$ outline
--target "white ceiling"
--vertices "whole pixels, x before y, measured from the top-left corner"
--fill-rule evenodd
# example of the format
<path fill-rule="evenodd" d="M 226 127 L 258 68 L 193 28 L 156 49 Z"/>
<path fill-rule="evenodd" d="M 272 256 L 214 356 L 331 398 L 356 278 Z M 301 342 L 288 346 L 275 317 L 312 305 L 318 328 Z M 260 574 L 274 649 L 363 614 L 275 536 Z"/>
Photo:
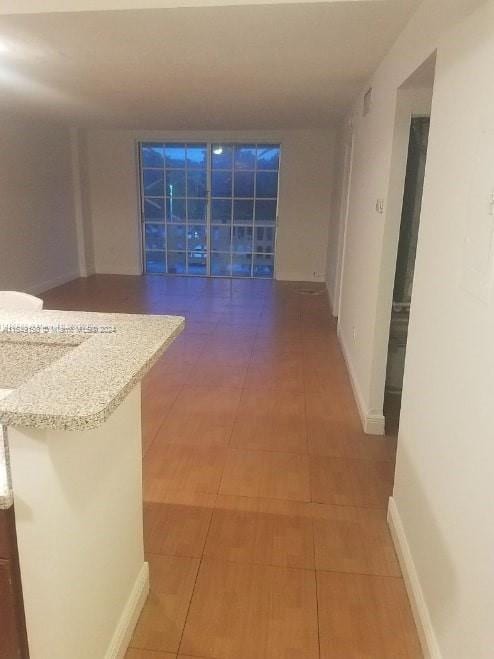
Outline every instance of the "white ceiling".
<path fill-rule="evenodd" d="M 0 99 L 2 115 L 44 115 L 86 125 L 171 129 L 303 128 L 328 125 L 345 110 L 391 45 L 421 0 L 345 1 L 281 4 L 273 0 L 269 4 L 155 9 L 91 11 L 5 15 L 0 17 Z M 43 6 L 64 8 L 70 0 L 45 0 Z M 20 12 L 29 8 L 33 0 L 16 0 Z M 94 1 L 69 3 L 73 9 L 94 5 Z M 202 0 L 208 3 L 225 4 L 225 0 Z M 99 5 L 115 6 L 117 0 Z"/>

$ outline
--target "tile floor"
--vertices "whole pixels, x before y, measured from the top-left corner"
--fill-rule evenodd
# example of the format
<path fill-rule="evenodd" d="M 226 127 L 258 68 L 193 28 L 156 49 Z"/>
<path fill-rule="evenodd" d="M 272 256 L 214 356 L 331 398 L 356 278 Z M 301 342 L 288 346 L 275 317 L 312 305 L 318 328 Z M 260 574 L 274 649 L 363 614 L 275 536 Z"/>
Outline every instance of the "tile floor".
<path fill-rule="evenodd" d="M 126 659 L 416 659 L 422 656 L 399 568 L 386 523 L 386 504 L 392 490 L 395 440 L 363 436 L 323 286 L 254 280 L 110 276 L 99 276 L 74 281 L 44 295 L 46 307 L 136 313 L 165 313 L 186 315 L 187 327 L 143 382 L 144 519 L 146 552 L 151 574 L 151 592 L 132 639 Z"/>

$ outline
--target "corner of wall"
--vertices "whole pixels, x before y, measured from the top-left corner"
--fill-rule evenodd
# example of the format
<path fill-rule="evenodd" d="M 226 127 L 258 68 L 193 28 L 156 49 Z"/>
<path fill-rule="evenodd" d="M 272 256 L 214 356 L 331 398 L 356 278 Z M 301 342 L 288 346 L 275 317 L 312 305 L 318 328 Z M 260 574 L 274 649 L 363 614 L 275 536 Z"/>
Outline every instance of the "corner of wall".
<path fill-rule="evenodd" d="M 338 326 L 338 337 L 349 375 L 353 393 L 357 406 L 364 433 L 371 435 L 383 436 L 385 431 L 385 419 L 383 415 L 372 410 L 367 407 L 357 379 L 355 369 L 352 363 L 350 353 L 346 344 L 343 334 Z"/>
<path fill-rule="evenodd" d="M 75 270 L 58 277 L 33 284 L 30 286 L 26 287 L 26 292 L 34 295 L 38 295 L 58 286 L 60 286 L 73 280 L 79 278 L 80 274 L 79 270 Z"/>
<path fill-rule="evenodd" d="M 334 303 L 333 296 L 330 283 L 328 280 L 328 277 L 326 277 L 325 283 L 329 304 L 331 314 L 333 318 L 337 318 L 338 316 L 337 309 L 335 309 L 335 305 Z"/>
<path fill-rule="evenodd" d="M 76 219 L 79 264 L 80 276 L 87 277 L 96 272 L 95 263 L 93 233 L 92 228 L 90 194 L 89 170 L 87 146 L 87 133 L 84 129 L 71 128 L 72 167 L 75 215 Z"/>
<path fill-rule="evenodd" d="M 135 267 L 125 267 L 117 266 L 109 264 L 100 263 L 95 265 L 91 274 L 101 274 L 124 275 L 140 275 L 143 273 Z"/>
<path fill-rule="evenodd" d="M 86 252 L 84 230 L 84 218 L 82 197 L 81 176 L 80 147 L 80 141 L 79 130 L 74 127 L 69 128 L 70 136 L 72 186 L 74 215 L 76 228 L 77 248 L 79 275 L 83 277 L 87 276 Z"/>
<path fill-rule="evenodd" d="M 411 551 L 395 498 L 390 496 L 388 508 L 388 523 L 402 572 L 413 615 L 424 654 L 425 659 L 443 659 L 432 623 Z"/>
<path fill-rule="evenodd" d="M 310 276 L 305 272 L 298 272 L 282 271 L 280 272 L 276 272 L 275 277 L 275 281 L 305 282 L 311 282 L 324 283 L 325 279 L 323 275 L 314 276 Z"/>
<path fill-rule="evenodd" d="M 130 643 L 132 635 L 149 593 L 150 584 L 149 581 L 149 565 L 145 561 L 138 574 L 134 585 L 117 624 L 112 640 L 105 656 L 105 659 L 123 659 Z"/>

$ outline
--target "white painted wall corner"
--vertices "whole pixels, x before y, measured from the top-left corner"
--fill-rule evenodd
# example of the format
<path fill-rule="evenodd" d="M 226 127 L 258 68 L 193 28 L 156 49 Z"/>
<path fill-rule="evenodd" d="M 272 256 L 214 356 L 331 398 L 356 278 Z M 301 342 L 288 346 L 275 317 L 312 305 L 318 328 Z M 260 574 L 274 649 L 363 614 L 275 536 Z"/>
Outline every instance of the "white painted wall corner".
<path fill-rule="evenodd" d="M 403 525 L 394 497 L 390 497 L 388 508 L 388 523 L 402 572 L 412 611 L 425 659 L 443 659 L 431 620 L 429 610 L 426 603 L 416 568 Z"/>
<path fill-rule="evenodd" d="M 360 389 L 351 360 L 350 353 L 347 347 L 342 333 L 338 326 L 338 337 L 349 375 L 354 396 L 357 406 L 363 429 L 366 434 L 383 436 L 385 431 L 385 419 L 383 414 L 379 414 L 367 408 L 365 401 Z"/>
<path fill-rule="evenodd" d="M 114 266 L 110 264 L 98 264 L 95 269 L 95 273 L 100 274 L 126 275 L 139 275 L 143 274 L 141 270 L 136 267 L 132 267 Z"/>
<path fill-rule="evenodd" d="M 25 292 L 35 295 L 45 292 L 50 289 L 64 284 L 77 278 L 79 278 L 80 274 L 78 270 L 66 274 L 58 277 L 33 284 L 27 288 Z"/>
<path fill-rule="evenodd" d="M 337 311 L 335 308 L 332 292 L 330 283 L 326 280 L 326 289 L 328 297 L 329 304 L 330 310 L 332 317 L 337 318 L 338 314 L 337 315 Z"/>
<path fill-rule="evenodd" d="M 81 277 L 88 277 L 88 270 L 86 256 L 86 247 L 84 233 L 84 220 L 81 183 L 81 171 L 80 154 L 79 133 L 77 128 L 70 128 L 71 169 L 73 192 L 74 216 L 76 229 L 79 272 Z"/>
<path fill-rule="evenodd" d="M 105 656 L 105 659 L 123 659 L 127 650 L 134 630 L 149 593 L 149 566 L 147 562 L 144 562 L 141 568 L 117 625 L 115 632 Z"/>
<path fill-rule="evenodd" d="M 278 272 L 275 277 L 276 281 L 285 281 L 305 283 L 324 283 L 325 279 L 324 276 L 318 276 L 308 279 L 307 277 L 307 273 L 300 273 Z"/>

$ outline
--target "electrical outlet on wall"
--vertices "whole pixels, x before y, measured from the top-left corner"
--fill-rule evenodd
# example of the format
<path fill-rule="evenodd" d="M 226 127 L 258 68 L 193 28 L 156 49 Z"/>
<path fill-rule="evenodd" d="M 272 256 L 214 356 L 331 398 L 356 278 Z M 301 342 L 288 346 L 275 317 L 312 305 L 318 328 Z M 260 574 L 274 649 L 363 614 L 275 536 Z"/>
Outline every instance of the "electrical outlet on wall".
<path fill-rule="evenodd" d="M 384 199 L 382 198 L 378 198 L 376 202 L 376 207 L 375 205 L 376 211 L 377 213 L 382 214 L 384 213 Z"/>

